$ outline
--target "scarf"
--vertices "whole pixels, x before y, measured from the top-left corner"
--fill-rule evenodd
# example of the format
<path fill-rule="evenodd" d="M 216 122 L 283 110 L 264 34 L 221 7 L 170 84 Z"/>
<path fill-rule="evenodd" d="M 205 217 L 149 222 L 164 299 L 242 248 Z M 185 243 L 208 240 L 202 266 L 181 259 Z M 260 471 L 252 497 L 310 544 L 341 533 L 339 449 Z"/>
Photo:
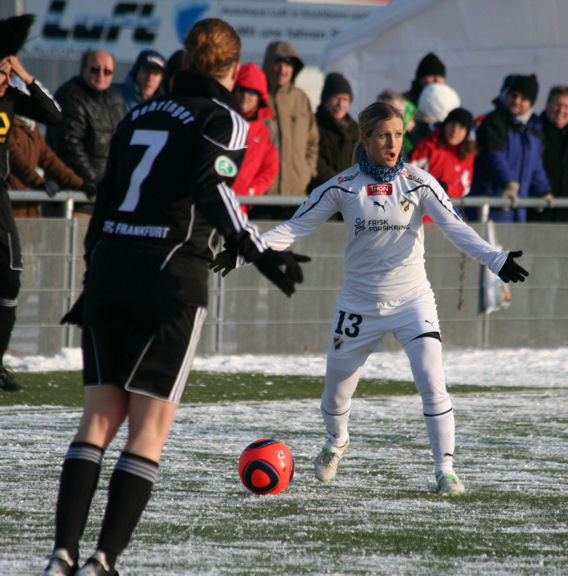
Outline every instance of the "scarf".
<path fill-rule="evenodd" d="M 359 163 L 359 167 L 363 173 L 374 178 L 377 182 L 382 183 L 390 182 L 400 174 L 404 166 L 402 158 L 402 154 L 400 154 L 394 167 L 376 166 L 370 163 L 367 157 L 366 151 L 363 149 L 360 156 Z"/>

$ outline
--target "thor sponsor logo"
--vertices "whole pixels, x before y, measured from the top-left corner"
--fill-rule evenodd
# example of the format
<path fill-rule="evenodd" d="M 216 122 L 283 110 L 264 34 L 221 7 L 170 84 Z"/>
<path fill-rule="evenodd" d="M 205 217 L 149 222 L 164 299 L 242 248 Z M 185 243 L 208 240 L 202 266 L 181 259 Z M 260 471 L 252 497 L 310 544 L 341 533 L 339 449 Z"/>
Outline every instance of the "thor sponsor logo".
<path fill-rule="evenodd" d="M 215 170 L 220 176 L 229 177 L 235 177 L 238 171 L 236 164 L 227 156 L 222 155 L 216 158 L 214 166 Z"/>
<path fill-rule="evenodd" d="M 392 183 L 383 183 L 381 184 L 371 184 L 367 186 L 367 192 L 368 196 L 388 196 L 392 195 Z"/>

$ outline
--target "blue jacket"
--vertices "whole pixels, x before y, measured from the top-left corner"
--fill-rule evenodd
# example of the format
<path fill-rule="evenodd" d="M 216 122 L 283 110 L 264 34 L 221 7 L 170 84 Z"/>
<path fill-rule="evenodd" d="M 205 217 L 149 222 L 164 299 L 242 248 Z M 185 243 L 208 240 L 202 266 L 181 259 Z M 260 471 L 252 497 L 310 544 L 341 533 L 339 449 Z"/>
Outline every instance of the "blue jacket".
<path fill-rule="evenodd" d="M 124 98 L 127 107 L 127 111 L 129 111 L 136 106 L 142 102 L 139 90 L 132 75 L 129 72 L 126 76 L 123 84 L 119 86 L 119 88 Z"/>
<path fill-rule="evenodd" d="M 499 103 L 497 109 L 487 115 L 479 126 L 476 139 L 478 152 L 474 166 L 474 172 L 470 195 L 485 196 L 501 196 L 505 185 L 512 180 L 520 183 L 519 198 L 525 198 L 529 196 L 542 196 L 551 190 L 543 165 L 543 147 L 541 121 L 534 113 L 526 124 L 523 124 Z M 526 207 L 507 210 L 492 208 L 489 215 L 492 220 L 507 222 L 526 222 Z"/>

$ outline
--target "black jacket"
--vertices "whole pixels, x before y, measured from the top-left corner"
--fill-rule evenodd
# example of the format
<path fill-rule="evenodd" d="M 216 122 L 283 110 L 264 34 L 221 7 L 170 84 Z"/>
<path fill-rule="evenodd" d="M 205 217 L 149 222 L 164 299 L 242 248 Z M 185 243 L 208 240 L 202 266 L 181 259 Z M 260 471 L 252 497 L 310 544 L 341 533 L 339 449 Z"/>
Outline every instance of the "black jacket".
<path fill-rule="evenodd" d="M 334 119 L 324 106 L 320 104 L 315 114 L 320 136 L 317 166 L 317 176 L 312 179 L 311 185 L 312 189 L 333 177 L 353 164 L 352 157 L 353 151 L 358 139 L 358 124 L 347 114 L 341 124 Z"/>
<path fill-rule="evenodd" d="M 555 197 L 564 198 L 568 198 L 568 126 L 559 129 L 550 123 L 546 116 L 546 112 L 543 112 L 541 116 L 544 147 L 543 158 L 544 168 L 550 184 L 550 191 Z M 547 221 L 568 222 L 568 209 L 546 209 L 540 212 L 535 210 L 529 211 L 529 220 L 534 221 Z"/>
<path fill-rule="evenodd" d="M 232 109 L 233 95 L 213 79 L 184 73 L 177 73 L 173 93 L 147 101 L 131 110 L 119 126 L 113 139 L 106 174 L 99 188 L 85 243 L 88 260 L 88 275 L 86 299 L 92 305 L 116 305 L 132 307 L 145 313 L 174 314 L 185 304 L 207 305 L 208 265 L 212 258 L 212 245 L 216 230 L 223 235 L 227 244 L 250 261 L 257 259 L 267 246 L 242 213 L 231 188 L 244 154 L 248 129 L 246 121 Z"/>
<path fill-rule="evenodd" d="M 126 107 L 123 97 L 117 89 L 112 87 L 105 91 L 92 90 L 81 77 L 75 76 L 65 83 L 56 91 L 55 97 L 63 109 L 63 120 L 59 126 L 48 128 L 46 140 L 59 157 L 85 181 L 98 184 L 103 177 L 110 147 L 111 138 L 119 122 L 126 115 Z"/>

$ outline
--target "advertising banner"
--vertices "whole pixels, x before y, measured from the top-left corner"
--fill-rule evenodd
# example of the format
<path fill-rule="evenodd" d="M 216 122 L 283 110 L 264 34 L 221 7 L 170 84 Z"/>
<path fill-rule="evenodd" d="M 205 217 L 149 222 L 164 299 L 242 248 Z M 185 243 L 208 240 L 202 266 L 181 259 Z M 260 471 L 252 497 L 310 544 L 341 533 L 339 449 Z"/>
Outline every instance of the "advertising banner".
<path fill-rule="evenodd" d="M 308 66 L 320 66 L 325 44 L 344 28 L 367 16 L 372 9 L 389 2 L 384 0 L 361 2 L 300 2 L 280 0 L 164 0 L 123 2 L 115 0 L 24 0 L 24 12 L 36 14 L 37 18 L 23 52 L 26 58 L 74 60 L 87 48 L 96 48 L 110 51 L 118 61 L 133 61 L 141 50 L 153 48 L 167 57 L 181 46 L 186 33 L 197 20 L 208 17 L 217 17 L 228 21 L 240 34 L 243 44 L 242 60 L 261 64 L 267 44 L 276 39 L 291 42 Z"/>

